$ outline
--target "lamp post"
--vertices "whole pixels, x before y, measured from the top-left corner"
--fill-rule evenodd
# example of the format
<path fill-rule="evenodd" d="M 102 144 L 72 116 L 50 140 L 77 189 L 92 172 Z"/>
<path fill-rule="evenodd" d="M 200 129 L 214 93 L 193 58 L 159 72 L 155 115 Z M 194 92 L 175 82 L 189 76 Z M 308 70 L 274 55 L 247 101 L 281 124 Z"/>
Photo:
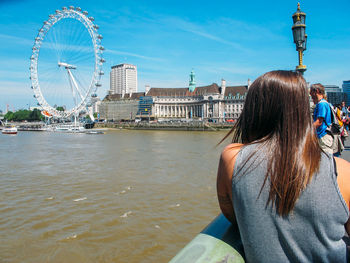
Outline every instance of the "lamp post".
<path fill-rule="evenodd" d="M 300 10 L 300 3 L 298 3 L 298 7 L 296 12 L 292 15 L 293 20 L 293 24 L 294 23 L 292 27 L 294 43 L 296 44 L 296 49 L 298 52 L 299 61 L 299 65 L 296 67 L 296 71 L 300 72 L 302 74 L 306 71 L 306 67 L 303 63 L 303 51 L 306 50 L 307 36 L 305 33 L 305 29 L 306 27 L 305 22 L 306 14 Z"/>

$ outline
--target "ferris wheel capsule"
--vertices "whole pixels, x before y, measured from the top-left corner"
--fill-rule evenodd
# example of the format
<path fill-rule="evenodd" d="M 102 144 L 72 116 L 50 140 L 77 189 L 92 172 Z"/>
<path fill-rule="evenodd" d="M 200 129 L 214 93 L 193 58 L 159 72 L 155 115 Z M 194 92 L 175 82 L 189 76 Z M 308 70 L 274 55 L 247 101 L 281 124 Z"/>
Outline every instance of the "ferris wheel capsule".
<path fill-rule="evenodd" d="M 74 6 L 69 6 L 70 11 L 71 10 L 74 10 Z"/>
<path fill-rule="evenodd" d="M 76 7 L 76 11 L 80 12 L 82 9 L 80 7 Z"/>
<path fill-rule="evenodd" d="M 83 13 L 86 17 L 88 14 L 88 12 L 87 11 L 83 11 Z"/>
<path fill-rule="evenodd" d="M 97 37 L 97 38 L 101 40 L 102 38 L 103 40 L 103 36 L 99 34 Z"/>
<path fill-rule="evenodd" d="M 89 20 L 93 22 L 94 21 L 94 17 L 89 17 Z"/>

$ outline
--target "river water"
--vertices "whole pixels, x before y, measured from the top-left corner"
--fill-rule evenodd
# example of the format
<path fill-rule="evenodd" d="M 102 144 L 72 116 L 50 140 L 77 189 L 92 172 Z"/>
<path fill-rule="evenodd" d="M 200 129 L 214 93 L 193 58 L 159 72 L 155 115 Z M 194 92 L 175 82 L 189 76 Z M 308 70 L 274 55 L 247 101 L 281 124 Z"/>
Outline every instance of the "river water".
<path fill-rule="evenodd" d="M 76 134 L 41 132 L 20 132 L 14 136 L 0 134 L 0 258 L 1 262 L 167 262 L 208 224 L 219 212 L 216 196 L 216 173 L 219 155 L 224 145 L 215 148 L 216 143 L 224 136 L 224 132 L 139 131 L 115 130 L 102 135 Z"/>

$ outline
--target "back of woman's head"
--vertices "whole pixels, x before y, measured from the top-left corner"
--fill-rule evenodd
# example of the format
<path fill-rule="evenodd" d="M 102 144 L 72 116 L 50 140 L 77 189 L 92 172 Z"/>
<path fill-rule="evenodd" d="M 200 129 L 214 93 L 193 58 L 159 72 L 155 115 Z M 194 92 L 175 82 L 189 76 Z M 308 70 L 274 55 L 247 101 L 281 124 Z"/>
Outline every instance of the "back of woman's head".
<path fill-rule="evenodd" d="M 243 110 L 236 124 L 223 140 L 233 132 L 233 142 L 241 142 L 245 144 L 261 143 L 249 159 L 258 154 L 263 154 L 268 163 L 266 175 L 263 188 L 266 182 L 270 183 L 269 197 L 267 202 L 275 206 L 278 214 L 285 216 L 292 210 L 301 192 L 310 181 L 313 175 L 319 168 L 321 153 L 311 119 L 309 97 L 305 80 L 299 73 L 279 70 L 266 73 L 255 80 L 249 88 Z"/>
<path fill-rule="evenodd" d="M 238 121 L 241 127 L 241 138 L 243 143 L 247 143 L 267 137 L 277 136 L 282 137 L 291 136 L 295 139 L 304 135 L 307 129 L 311 124 L 310 116 L 309 99 L 305 80 L 301 75 L 295 72 L 278 70 L 266 73 L 255 80 L 249 88 L 244 107 L 241 115 Z"/>

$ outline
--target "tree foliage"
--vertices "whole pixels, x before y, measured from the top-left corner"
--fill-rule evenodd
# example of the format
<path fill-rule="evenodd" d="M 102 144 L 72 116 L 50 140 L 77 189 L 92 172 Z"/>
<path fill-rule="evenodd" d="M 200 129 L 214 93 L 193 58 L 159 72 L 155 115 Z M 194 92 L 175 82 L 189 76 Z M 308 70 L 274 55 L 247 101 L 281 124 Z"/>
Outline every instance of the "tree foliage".
<path fill-rule="evenodd" d="M 23 120 L 32 121 L 39 121 L 43 119 L 42 114 L 41 116 L 41 111 L 37 109 L 32 110 L 34 111 L 26 110 L 19 110 L 15 112 L 9 111 L 5 114 L 4 119 L 10 121 L 25 121 Z"/>

